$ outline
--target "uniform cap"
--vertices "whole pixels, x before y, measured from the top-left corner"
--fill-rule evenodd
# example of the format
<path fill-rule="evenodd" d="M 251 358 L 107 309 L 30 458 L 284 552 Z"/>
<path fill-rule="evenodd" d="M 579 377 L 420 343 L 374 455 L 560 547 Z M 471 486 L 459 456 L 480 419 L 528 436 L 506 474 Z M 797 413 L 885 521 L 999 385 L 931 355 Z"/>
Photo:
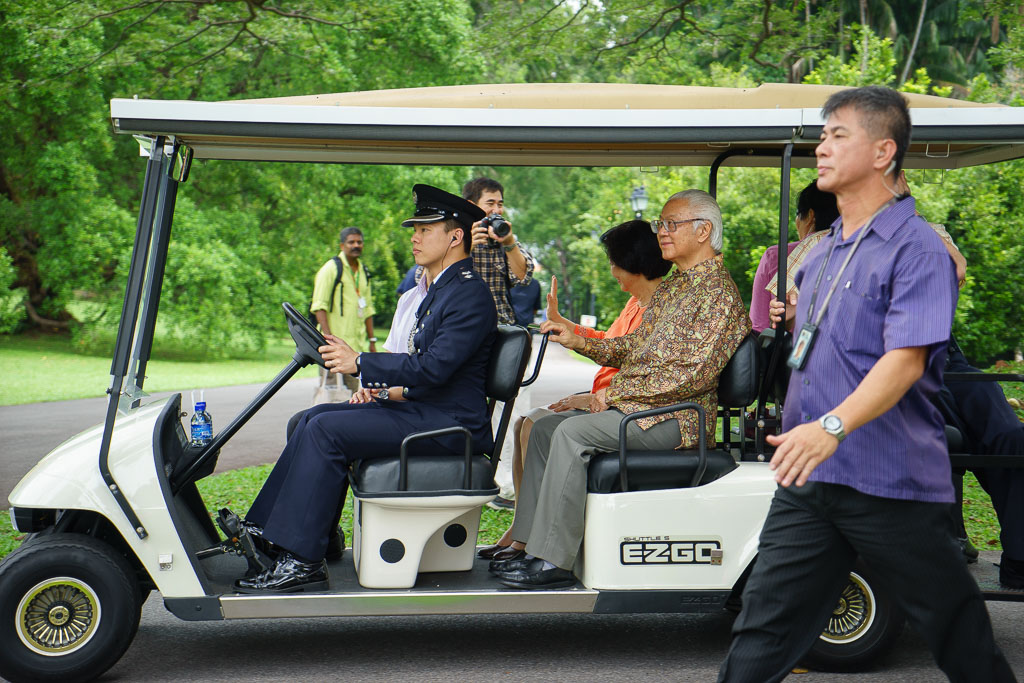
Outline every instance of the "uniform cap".
<path fill-rule="evenodd" d="M 452 219 L 458 222 L 468 230 L 476 222 L 485 217 L 486 212 L 474 204 L 458 196 L 435 187 L 423 184 L 417 184 L 412 187 L 416 208 L 413 216 L 402 222 L 402 227 L 411 227 L 417 224 L 427 224 Z"/>

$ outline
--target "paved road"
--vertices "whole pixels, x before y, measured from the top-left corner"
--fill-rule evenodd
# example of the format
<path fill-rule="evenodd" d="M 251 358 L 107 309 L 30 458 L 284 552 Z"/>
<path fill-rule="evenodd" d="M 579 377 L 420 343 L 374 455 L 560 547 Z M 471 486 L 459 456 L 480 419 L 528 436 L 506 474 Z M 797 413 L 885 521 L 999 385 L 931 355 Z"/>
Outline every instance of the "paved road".
<path fill-rule="evenodd" d="M 8 495 L 19 480 L 47 453 L 72 436 L 104 420 L 107 403 L 104 398 L 78 400 L 0 407 L 0 500 L 5 508 Z M 284 445 L 287 420 L 293 413 L 308 407 L 316 383 L 316 379 L 292 379 L 232 438 L 222 450 L 216 470 L 221 471 L 275 461 Z M 595 367 L 572 358 L 556 343 L 549 347 L 539 378 L 529 394 L 531 406 L 546 405 L 571 392 L 589 389 Z M 208 410 L 213 414 L 215 428 L 222 428 L 257 395 L 263 385 L 242 385 L 206 389 Z M 154 393 L 154 397 L 169 396 L 170 392 Z"/>
<path fill-rule="evenodd" d="M 159 596 L 154 594 L 144 607 L 142 625 L 130 650 L 102 681 L 240 681 L 329 680 L 380 681 L 411 680 L 423 683 L 461 681 L 614 681 L 618 683 L 641 681 L 713 681 L 729 644 L 730 615 L 594 615 L 371 617 L 327 619 L 185 623 L 164 611 Z M 788 678 L 803 683 L 834 681 L 874 683 L 944 681 L 922 640 L 907 628 L 889 657 L 873 671 L 854 675 L 811 673 Z M 988 603 L 996 636 L 1019 678 L 1024 678 L 1024 605 L 1017 603 Z"/>

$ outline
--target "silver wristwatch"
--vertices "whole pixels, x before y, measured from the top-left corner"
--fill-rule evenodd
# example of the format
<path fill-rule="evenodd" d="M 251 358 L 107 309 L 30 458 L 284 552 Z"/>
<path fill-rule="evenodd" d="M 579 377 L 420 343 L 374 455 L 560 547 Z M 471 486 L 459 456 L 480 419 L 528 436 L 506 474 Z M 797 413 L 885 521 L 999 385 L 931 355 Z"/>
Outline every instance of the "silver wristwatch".
<path fill-rule="evenodd" d="M 836 437 L 839 442 L 842 442 L 846 436 L 843 423 L 841 419 L 837 415 L 829 413 L 823 416 L 819 419 L 819 423 L 826 432 Z"/>
<path fill-rule="evenodd" d="M 389 390 L 387 387 L 383 387 L 375 392 L 376 399 L 381 400 L 389 400 Z"/>

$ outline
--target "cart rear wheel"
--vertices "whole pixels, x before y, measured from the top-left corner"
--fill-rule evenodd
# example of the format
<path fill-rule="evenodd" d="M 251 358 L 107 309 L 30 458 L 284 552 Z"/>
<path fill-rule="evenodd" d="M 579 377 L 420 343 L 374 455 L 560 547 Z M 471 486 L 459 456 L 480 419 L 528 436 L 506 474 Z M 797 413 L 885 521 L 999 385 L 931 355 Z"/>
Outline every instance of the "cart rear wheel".
<path fill-rule="evenodd" d="M 903 615 L 890 598 L 873 584 L 871 573 L 859 562 L 850 575 L 826 627 L 805 658 L 806 663 L 816 669 L 827 671 L 853 671 L 862 669 L 883 656 L 889 651 L 902 630 L 905 620 Z"/>
<path fill-rule="evenodd" d="M 53 534 L 20 548 L 0 563 L 0 676 L 13 681 L 81 681 L 93 679 L 112 667 L 127 649 L 138 627 L 140 612 L 139 592 L 127 561 L 107 544 L 93 538 L 77 534 Z"/>

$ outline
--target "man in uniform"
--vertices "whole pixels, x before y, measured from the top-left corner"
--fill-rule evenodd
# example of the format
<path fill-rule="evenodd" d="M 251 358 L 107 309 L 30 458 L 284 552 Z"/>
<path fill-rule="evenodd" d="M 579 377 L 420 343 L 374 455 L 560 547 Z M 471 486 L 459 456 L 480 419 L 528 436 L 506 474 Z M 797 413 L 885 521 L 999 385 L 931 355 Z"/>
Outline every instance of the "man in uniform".
<path fill-rule="evenodd" d="M 760 538 L 758 557 L 742 596 L 743 608 L 733 628 L 734 641 L 720 671 L 719 681 L 778 681 L 785 678 L 823 630 L 857 556 L 865 562 L 928 645 L 940 668 L 951 680 L 1010 681 L 1015 678 L 994 639 L 985 604 L 961 557 L 948 512 L 953 495 L 943 420 L 929 400 L 940 389 L 957 290 L 953 264 L 940 238 L 916 212 L 914 199 L 894 187 L 910 139 L 911 121 L 904 96 L 887 88 L 872 86 L 838 91 L 829 98 L 821 112 L 826 120 L 816 152 L 819 189 L 835 194 L 842 221 L 812 250 L 795 279 L 800 291 L 794 328 L 800 353 L 793 353 L 782 435 L 767 437 L 777 448 L 770 463 L 779 484 Z"/>
<path fill-rule="evenodd" d="M 335 529 L 345 495 L 348 464 L 353 460 L 397 455 L 404 436 L 417 432 L 462 425 L 471 432 L 475 452 L 489 452 L 493 444 L 486 408 L 485 377 L 496 326 L 496 314 L 489 290 L 473 269 L 469 253 L 470 226 L 484 215 L 479 208 L 455 195 L 424 185 L 415 185 L 416 213 L 402 225 L 414 228 L 412 248 L 415 261 L 427 269 L 431 285 L 417 312 L 409 353 L 360 353 L 334 335 L 327 337 L 328 344 L 319 349 L 331 373 L 358 374 L 364 386 L 351 403 L 318 405 L 304 413 L 272 472 L 247 515 L 245 523 L 250 533 L 279 552 L 275 566 L 255 576 L 238 580 L 235 587 L 242 592 L 265 591 L 289 592 L 324 590 L 327 586 L 325 555 L 330 534 Z M 434 439 L 434 449 L 462 453 L 462 438 Z"/>
<path fill-rule="evenodd" d="M 310 312 L 315 315 L 320 330 L 325 336 L 333 335 L 345 340 L 350 346 L 358 351 L 376 351 L 376 339 L 374 335 L 372 318 L 374 311 L 368 270 L 359 260 L 364 248 L 364 239 L 359 227 L 346 227 L 340 233 L 340 254 L 325 263 L 316 274 Z M 341 379 L 352 392 L 358 389 L 359 383 L 355 377 L 346 375 Z"/>

